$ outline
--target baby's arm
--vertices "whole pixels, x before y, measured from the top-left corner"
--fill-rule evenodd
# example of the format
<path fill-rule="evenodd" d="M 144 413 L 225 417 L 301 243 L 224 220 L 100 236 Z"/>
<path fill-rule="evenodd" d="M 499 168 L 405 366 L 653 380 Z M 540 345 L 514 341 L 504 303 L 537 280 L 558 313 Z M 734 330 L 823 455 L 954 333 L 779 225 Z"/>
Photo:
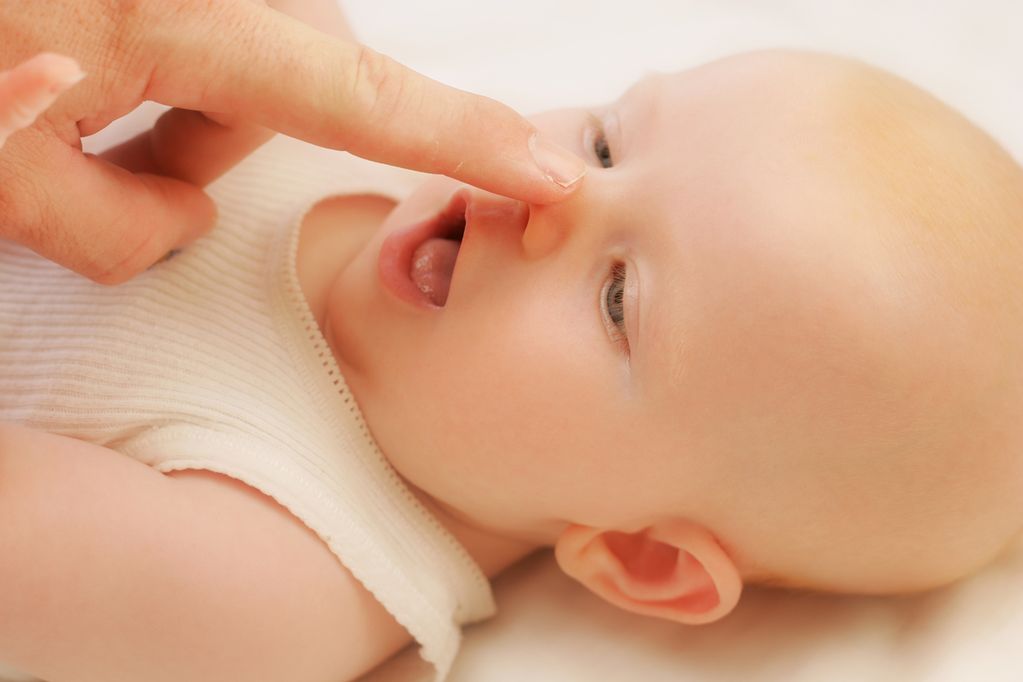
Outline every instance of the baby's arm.
<path fill-rule="evenodd" d="M 272 500 L 236 481 L 209 472 L 191 471 L 167 476 L 111 450 L 69 438 L 0 423 L 0 660 L 52 682 L 255 680 L 300 682 L 350 680 L 384 660 L 408 641 L 407 634 L 334 558 L 319 538 Z"/>

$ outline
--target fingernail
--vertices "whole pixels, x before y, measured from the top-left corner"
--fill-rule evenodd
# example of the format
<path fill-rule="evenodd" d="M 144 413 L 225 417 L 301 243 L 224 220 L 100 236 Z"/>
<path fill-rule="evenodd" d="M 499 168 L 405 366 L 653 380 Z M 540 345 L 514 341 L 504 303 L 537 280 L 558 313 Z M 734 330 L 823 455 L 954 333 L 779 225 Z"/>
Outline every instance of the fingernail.
<path fill-rule="evenodd" d="M 567 189 L 576 184 L 586 174 L 586 165 L 584 161 L 564 148 L 548 140 L 538 133 L 534 133 L 529 142 L 529 147 L 534 159 L 547 178 L 562 187 Z"/>
<path fill-rule="evenodd" d="M 55 94 L 68 90 L 74 85 L 83 80 L 86 76 L 85 72 L 80 71 L 77 73 L 54 81 L 51 85 L 51 91 Z"/>
<path fill-rule="evenodd" d="M 82 70 L 76 61 L 70 58 L 58 55 L 54 55 L 52 60 L 49 65 L 48 74 L 51 80 L 51 92 L 55 93 L 65 91 L 82 80 L 86 77 L 86 73 Z"/>

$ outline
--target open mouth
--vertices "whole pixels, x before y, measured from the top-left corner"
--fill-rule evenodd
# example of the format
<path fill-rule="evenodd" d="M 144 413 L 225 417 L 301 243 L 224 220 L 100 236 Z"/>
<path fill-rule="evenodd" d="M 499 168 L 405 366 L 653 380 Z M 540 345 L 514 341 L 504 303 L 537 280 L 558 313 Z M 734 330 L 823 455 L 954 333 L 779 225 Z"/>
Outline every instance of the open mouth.
<path fill-rule="evenodd" d="M 385 287 L 401 299 L 420 307 L 431 309 L 444 307 L 447 301 L 466 225 L 466 214 L 468 209 L 469 191 L 462 189 L 455 193 L 444 208 L 432 217 L 388 236 L 382 245 L 378 265 L 380 276 Z"/>
<path fill-rule="evenodd" d="M 458 192 L 435 220 L 425 238 L 413 251 L 409 268 L 409 277 L 423 295 L 435 306 L 442 307 L 446 304 L 457 257 L 460 249 L 465 228 L 466 200 Z"/>

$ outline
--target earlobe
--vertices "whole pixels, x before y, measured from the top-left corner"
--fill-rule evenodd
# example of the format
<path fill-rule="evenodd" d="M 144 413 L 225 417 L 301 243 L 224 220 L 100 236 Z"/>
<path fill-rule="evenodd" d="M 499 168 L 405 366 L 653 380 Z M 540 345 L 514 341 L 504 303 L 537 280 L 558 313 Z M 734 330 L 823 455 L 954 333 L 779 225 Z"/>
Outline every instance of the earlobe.
<path fill-rule="evenodd" d="M 708 623 L 721 618 L 732 610 L 738 601 L 742 588 L 742 579 L 734 563 L 707 529 L 683 520 L 670 520 L 630 533 L 574 525 L 565 530 L 555 546 L 556 558 L 563 571 L 612 604 L 633 612 L 688 624 Z"/>

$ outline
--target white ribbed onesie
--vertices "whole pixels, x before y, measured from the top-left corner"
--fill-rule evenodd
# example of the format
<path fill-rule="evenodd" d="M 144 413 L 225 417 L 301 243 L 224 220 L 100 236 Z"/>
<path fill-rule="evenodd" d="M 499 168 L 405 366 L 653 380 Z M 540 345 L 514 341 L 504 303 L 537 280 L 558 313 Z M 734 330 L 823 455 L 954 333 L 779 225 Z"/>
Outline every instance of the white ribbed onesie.
<path fill-rule="evenodd" d="M 106 446 L 160 470 L 205 469 L 230 475 L 274 498 L 312 529 L 421 645 L 421 655 L 436 667 L 438 680 L 445 678 L 461 639 L 458 625 L 491 616 L 494 606 L 488 580 L 463 548 L 414 497 L 376 447 L 303 297 L 294 267 L 301 217 L 319 199 L 332 194 L 378 193 L 398 197 L 419 181 L 419 176 L 278 137 L 209 188 L 221 212 L 216 229 L 174 257 L 116 288 L 98 285 L 46 261 L 25 248 L 0 240 L 0 419 Z"/>

